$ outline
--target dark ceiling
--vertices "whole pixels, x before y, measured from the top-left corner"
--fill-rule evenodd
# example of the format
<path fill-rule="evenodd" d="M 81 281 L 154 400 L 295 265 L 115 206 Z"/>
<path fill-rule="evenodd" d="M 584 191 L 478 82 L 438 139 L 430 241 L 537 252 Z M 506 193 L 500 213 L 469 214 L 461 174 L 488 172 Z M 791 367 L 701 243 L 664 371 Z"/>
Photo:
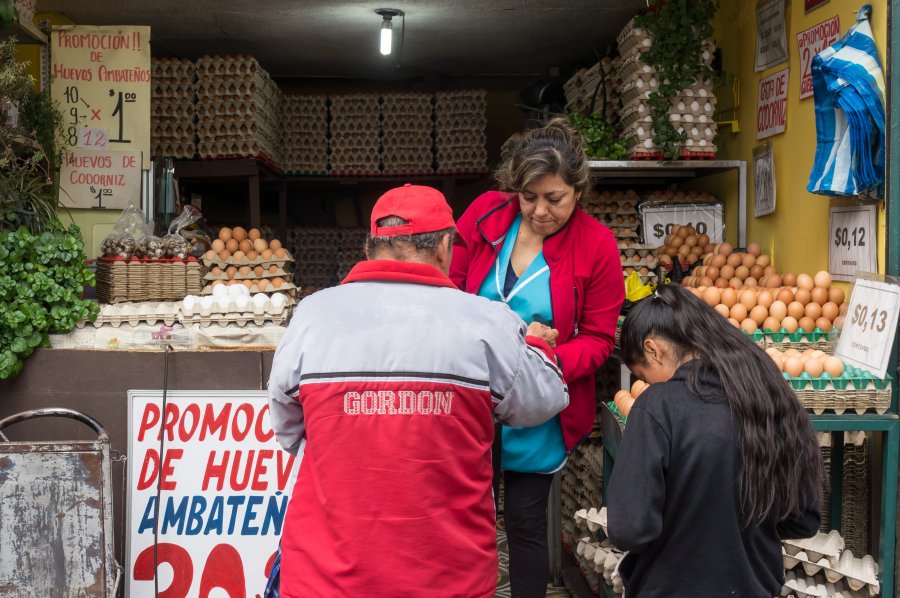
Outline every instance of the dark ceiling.
<path fill-rule="evenodd" d="M 333 77 L 393 80 L 430 74 L 442 74 L 455 77 L 486 77 L 533 76 L 546 74 L 551 67 L 560 67 L 564 73 L 574 65 L 587 64 L 610 44 L 624 24 L 646 5 L 646 0 L 440 0 L 403 0 L 330 2 L 315 0 L 38 0 L 38 10 L 61 13 L 76 23 L 102 25 L 151 25 L 153 55 L 196 58 L 203 54 L 252 54 L 275 77 Z M 377 52 L 381 18 L 374 11 L 382 7 L 403 10 L 405 17 L 394 19 L 395 53 L 387 58 Z"/>

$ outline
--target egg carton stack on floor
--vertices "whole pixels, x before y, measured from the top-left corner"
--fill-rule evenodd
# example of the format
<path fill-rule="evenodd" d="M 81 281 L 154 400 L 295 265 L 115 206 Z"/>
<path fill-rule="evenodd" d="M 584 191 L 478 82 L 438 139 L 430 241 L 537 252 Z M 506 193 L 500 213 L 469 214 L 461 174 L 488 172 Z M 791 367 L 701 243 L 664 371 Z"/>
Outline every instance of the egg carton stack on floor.
<path fill-rule="evenodd" d="M 835 530 L 827 533 L 821 532 L 811 538 L 799 540 L 783 540 L 782 545 L 783 562 L 786 573 L 784 586 L 780 595 L 784 597 L 801 598 L 813 597 L 844 598 L 870 598 L 878 595 L 880 590 L 880 581 L 878 577 L 878 566 L 871 554 L 856 558 L 852 550 L 847 548 L 845 538 Z"/>
<path fill-rule="evenodd" d="M 831 466 L 832 444 L 832 435 L 828 432 L 816 432 L 817 439 L 822 457 L 823 463 L 823 475 L 820 488 L 821 492 L 821 503 L 820 510 L 821 518 L 820 531 L 828 531 L 831 526 Z"/>
<path fill-rule="evenodd" d="M 563 526 L 563 540 L 572 549 L 576 546 L 578 537 L 572 518 L 577 510 L 602 505 L 603 457 L 602 440 L 598 437 L 591 437 L 580 443 L 570 456 L 562 472 L 561 479 L 561 511 Z"/>
<path fill-rule="evenodd" d="M 342 229 L 340 243 L 336 254 L 337 270 L 336 275 L 338 281 L 343 280 L 354 266 L 359 262 L 365 260 L 365 252 L 364 248 L 367 235 L 369 231 L 364 228 L 350 228 L 346 229 Z"/>
<path fill-rule="evenodd" d="M 579 565 L 581 571 L 594 594 L 601 595 L 601 586 L 606 585 L 615 595 L 622 595 L 624 591 L 623 581 L 617 571 L 619 562 L 625 554 L 614 547 L 606 537 L 607 533 L 606 508 L 590 507 L 577 511 L 573 518 L 578 528 L 579 538 L 573 555 Z"/>
<path fill-rule="evenodd" d="M 331 174 L 343 176 L 381 175 L 381 107 L 379 94 L 348 94 L 331 97 L 330 115 L 331 119 L 330 156 Z"/>
<path fill-rule="evenodd" d="M 279 168 L 282 161 L 281 152 L 280 115 L 281 92 L 268 74 L 252 56 L 203 56 L 196 63 L 197 76 L 199 156 L 205 159 L 244 157 L 263 158 Z"/>
<path fill-rule="evenodd" d="M 281 123 L 283 147 L 283 167 L 286 173 L 304 175 L 323 175 L 328 173 L 328 117 L 327 96 L 319 95 L 283 94 L 281 108 L 282 118 Z"/>
<path fill-rule="evenodd" d="M 632 159 L 661 158 L 660 148 L 656 147 L 653 137 L 652 113 L 648 102 L 651 93 L 659 89 L 660 81 L 654 68 L 642 60 L 641 55 L 652 46 L 653 40 L 649 31 L 636 27 L 632 19 L 620 33 L 617 39 L 622 62 L 621 66 L 622 84 L 621 91 L 622 107 L 620 115 L 621 123 Z M 716 127 L 713 117 L 716 103 L 713 80 L 702 80 L 688 86 L 673 98 L 672 107 L 669 112 L 670 119 L 677 130 L 687 135 L 683 150 L 685 158 L 715 158 L 716 148 L 715 143 Z M 715 49 L 712 41 L 708 41 L 701 58 L 706 65 L 711 64 Z"/>
<path fill-rule="evenodd" d="M 197 154 L 195 115 L 195 66 L 192 61 L 172 58 L 152 59 L 151 132 L 151 152 L 155 156 L 189 159 Z"/>
<path fill-rule="evenodd" d="M 865 431 L 844 432 L 843 479 L 843 487 L 841 527 L 846 543 L 846 547 L 858 555 L 868 553 L 869 541 L 869 520 L 868 506 L 870 502 L 869 479 L 869 443 Z"/>
<path fill-rule="evenodd" d="M 435 94 L 435 144 L 437 172 L 441 174 L 483 173 L 487 171 L 487 156 L 485 128 L 487 124 L 486 111 L 486 91 L 482 90 L 439 92 Z"/>
<path fill-rule="evenodd" d="M 433 173 L 433 98 L 432 94 L 414 93 L 382 94 L 382 157 L 383 175 L 420 175 Z"/>

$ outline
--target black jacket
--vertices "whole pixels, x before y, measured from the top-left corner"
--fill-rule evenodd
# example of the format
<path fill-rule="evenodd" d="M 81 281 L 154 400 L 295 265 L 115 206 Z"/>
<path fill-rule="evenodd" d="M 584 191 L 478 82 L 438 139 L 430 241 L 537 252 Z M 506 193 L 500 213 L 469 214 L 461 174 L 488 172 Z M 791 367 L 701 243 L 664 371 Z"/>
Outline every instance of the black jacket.
<path fill-rule="evenodd" d="M 774 517 L 760 525 L 743 528 L 737 486 L 740 464 L 737 428 L 716 374 L 705 369 L 700 372 L 700 391 L 711 398 L 701 398 L 688 391 L 687 376 L 700 362 L 694 361 L 683 364 L 669 381 L 651 385 L 633 405 L 617 455 L 607 494 L 610 541 L 618 548 L 630 552 L 620 567 L 628 598 L 718 598 L 722 597 L 769 598 L 779 595 L 784 579 L 780 538 L 801 538 L 813 536 L 821 523 L 818 500 L 807 506 L 803 517 L 777 522 Z"/>

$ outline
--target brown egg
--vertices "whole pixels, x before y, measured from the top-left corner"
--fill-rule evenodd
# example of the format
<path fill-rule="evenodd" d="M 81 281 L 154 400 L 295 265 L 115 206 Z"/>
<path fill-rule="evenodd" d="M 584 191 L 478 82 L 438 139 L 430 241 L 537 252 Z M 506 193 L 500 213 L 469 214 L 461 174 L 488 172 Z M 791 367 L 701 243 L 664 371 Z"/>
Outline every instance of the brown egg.
<path fill-rule="evenodd" d="M 683 258 L 687 258 L 690 254 L 691 252 L 691 248 L 686 245 L 682 245 L 678 250 L 678 255 Z"/>
<path fill-rule="evenodd" d="M 213 240 L 211 244 L 211 249 L 217 253 L 221 252 L 225 247 L 225 242 L 218 238 Z"/>
<path fill-rule="evenodd" d="M 274 252 L 270 249 L 266 249 L 260 253 L 260 256 L 263 261 L 267 261 L 272 259 L 273 255 Z"/>
<path fill-rule="evenodd" d="M 703 293 L 702 298 L 707 304 L 713 307 L 720 303 L 721 294 L 720 290 L 714 287 L 706 289 Z"/>
<path fill-rule="evenodd" d="M 680 249 L 684 244 L 684 238 L 676 235 L 672 239 L 669 244 L 669 246 L 676 249 Z"/>
<path fill-rule="evenodd" d="M 736 328 L 740 328 L 740 321 L 739 323 L 736 319 L 728 317 L 728 322 L 734 326 Z"/>
<path fill-rule="evenodd" d="M 698 235 L 698 245 L 704 248 L 708 246 L 710 242 L 710 237 L 706 234 L 702 234 Z"/>
<path fill-rule="evenodd" d="M 740 254 L 743 255 L 742 262 L 741 262 L 743 266 L 749 269 L 753 268 L 756 264 L 756 256 L 749 254 Z"/>
<path fill-rule="evenodd" d="M 796 285 L 797 281 L 797 277 L 793 272 L 788 272 L 783 274 L 782 278 L 783 280 L 783 285 L 789 287 Z"/>
<path fill-rule="evenodd" d="M 755 257 L 761 255 L 761 248 L 759 244 L 755 242 L 752 242 L 747 245 L 747 253 Z"/>
<path fill-rule="evenodd" d="M 237 262 L 241 261 L 247 258 L 243 251 L 237 250 L 239 251 L 235 251 L 233 255 L 233 259 Z"/>
<path fill-rule="evenodd" d="M 749 269 L 745 266 L 741 265 L 736 267 L 734 277 L 742 281 L 749 277 Z"/>
<path fill-rule="evenodd" d="M 783 371 L 784 365 L 784 357 L 780 353 L 776 351 L 776 352 L 769 354 L 772 360 L 776 367 L 779 371 Z"/>
<path fill-rule="evenodd" d="M 818 358 L 810 357 L 804 364 L 804 370 L 809 373 L 811 377 L 816 378 L 820 377 L 822 374 L 824 369 L 823 364 L 823 360 Z"/>
<path fill-rule="evenodd" d="M 800 303 L 805 306 L 812 300 L 810 291 L 802 288 L 798 288 L 794 295 L 794 300 Z"/>
<path fill-rule="evenodd" d="M 636 380 L 632 385 L 630 391 L 630 395 L 636 399 L 647 389 L 650 385 L 642 380 Z"/>
<path fill-rule="evenodd" d="M 273 264 L 269 266 L 268 271 L 270 274 L 274 274 L 278 272 L 279 269 L 278 266 Z"/>
<path fill-rule="evenodd" d="M 814 302 L 810 302 L 805 306 L 804 315 L 815 320 L 822 316 L 822 308 L 819 304 Z"/>
<path fill-rule="evenodd" d="M 225 282 L 226 286 L 232 286 L 236 284 L 240 284 L 239 281 L 232 279 Z"/>
<path fill-rule="evenodd" d="M 223 262 L 227 261 L 230 257 L 231 256 L 231 252 L 226 249 L 223 249 L 218 255 L 219 260 Z"/>
<path fill-rule="evenodd" d="M 727 259 L 725 256 L 718 254 L 714 254 L 710 261 L 710 265 L 720 268 L 725 265 L 726 265 Z"/>
<path fill-rule="evenodd" d="M 274 255 L 276 259 L 284 259 L 288 256 L 286 250 L 279 248 L 274 250 Z"/>
<path fill-rule="evenodd" d="M 750 334 L 754 333 L 758 329 L 758 325 L 754 320 L 750 318 L 745 318 L 741 323 L 741 329 Z"/>
<path fill-rule="evenodd" d="M 772 292 L 767 290 L 759 290 L 757 297 L 757 304 L 767 309 L 770 307 L 774 300 Z"/>
<path fill-rule="evenodd" d="M 720 303 L 714 307 L 715 311 L 721 315 L 726 318 L 730 318 L 730 309 L 725 305 Z"/>
<path fill-rule="evenodd" d="M 777 318 L 773 317 L 768 317 L 763 321 L 762 327 L 764 330 L 768 330 L 774 332 L 780 330 L 781 322 Z"/>
<path fill-rule="evenodd" d="M 244 228 L 237 226 L 232 231 L 232 237 L 239 242 L 243 241 L 247 239 L 247 232 Z"/>
<path fill-rule="evenodd" d="M 741 290 L 738 295 L 738 301 L 746 307 L 748 311 L 757 305 L 758 297 L 756 292 L 752 290 Z"/>
<path fill-rule="evenodd" d="M 748 312 L 749 310 L 741 303 L 736 303 L 730 310 L 730 317 L 740 322 L 747 318 Z"/>
<path fill-rule="evenodd" d="M 735 275 L 734 267 L 726 264 L 720 267 L 720 277 L 724 278 L 724 279 L 728 280 L 732 279 Z"/>
<path fill-rule="evenodd" d="M 762 278 L 764 274 L 764 267 L 757 265 L 751 266 L 749 272 L 750 276 L 758 280 Z"/>
<path fill-rule="evenodd" d="M 845 316 L 848 310 L 849 306 L 850 305 L 846 302 L 842 302 L 839 306 L 839 312 L 840 316 Z"/>
<path fill-rule="evenodd" d="M 735 276 L 729 280 L 729 286 L 730 286 L 737 289 L 737 288 L 741 288 L 743 284 L 743 281 Z"/>
<path fill-rule="evenodd" d="M 811 292 L 811 297 L 813 302 L 823 305 L 828 302 L 828 293 L 827 289 L 820 287 L 815 287 Z"/>
<path fill-rule="evenodd" d="M 764 267 L 764 273 L 767 275 L 777 274 L 777 269 L 773 266 L 769 265 Z"/>
<path fill-rule="evenodd" d="M 254 241 L 260 238 L 261 234 L 258 228 L 251 228 L 248 232 L 248 238 L 252 241 Z"/>
<path fill-rule="evenodd" d="M 731 266 L 736 268 L 742 264 L 742 258 L 744 254 L 738 253 L 732 253 L 727 256 L 726 263 Z"/>
<path fill-rule="evenodd" d="M 632 256 L 631 261 L 636 264 L 642 261 L 643 258 L 638 254 L 634 254 L 636 255 Z"/>
<path fill-rule="evenodd" d="M 813 278 L 807 274 L 802 273 L 797 276 L 796 286 L 801 289 L 805 289 L 810 291 L 814 288 L 815 284 Z"/>
<path fill-rule="evenodd" d="M 227 241 L 225 245 L 226 248 L 229 252 L 233 253 L 239 250 L 239 242 L 232 238 Z"/>
<path fill-rule="evenodd" d="M 769 312 L 770 316 L 780 321 L 784 319 L 787 315 L 787 308 L 786 304 L 781 301 L 774 301 L 769 308 Z"/>
<path fill-rule="evenodd" d="M 771 256 L 763 254 L 757 257 L 756 263 L 764 268 L 771 267 Z"/>
<path fill-rule="evenodd" d="M 720 277 L 720 269 L 715 266 L 710 265 L 705 268 L 704 275 L 709 277 L 715 280 Z"/>
<path fill-rule="evenodd" d="M 211 274 L 216 277 L 220 277 L 223 275 L 223 271 L 220 267 L 216 266 L 209 270 Z"/>
<path fill-rule="evenodd" d="M 254 287 L 254 281 L 249 279 L 245 280 L 243 280 L 242 283 L 247 289 L 252 291 L 253 285 Z"/>
<path fill-rule="evenodd" d="M 829 301 L 822 306 L 822 316 L 826 318 L 832 322 L 840 315 L 840 311 L 838 305 L 834 303 Z"/>
<path fill-rule="evenodd" d="M 256 251 L 251 249 L 249 252 L 246 252 L 246 257 L 250 262 L 254 261 L 258 259 L 259 255 Z"/>
<path fill-rule="evenodd" d="M 743 286 L 746 288 L 757 288 L 759 285 L 758 281 L 752 276 L 748 276 L 743 282 Z"/>
<path fill-rule="evenodd" d="M 797 301 L 794 301 L 787 305 L 787 311 L 788 315 L 798 320 L 804 316 L 805 310 L 805 306 L 801 303 Z"/>
<path fill-rule="evenodd" d="M 788 372 L 788 375 L 794 378 L 799 377 L 803 371 L 803 364 L 800 359 L 793 357 L 787 357 L 784 361 L 784 367 L 783 365 L 784 372 Z"/>
<path fill-rule="evenodd" d="M 782 282 L 781 276 L 775 274 L 771 274 L 767 276 L 767 280 L 765 286 L 772 289 L 779 288 Z"/>
<path fill-rule="evenodd" d="M 791 316 L 787 316 L 782 319 L 780 328 L 784 328 L 790 333 L 796 332 L 799 326 L 797 319 L 796 319 Z"/>
<path fill-rule="evenodd" d="M 833 378 L 841 376 L 844 370 L 843 362 L 838 357 L 829 356 L 824 359 L 823 366 L 825 371 Z"/>
<path fill-rule="evenodd" d="M 832 280 L 831 275 L 826 271 L 820 271 L 815 274 L 813 279 L 815 286 L 825 288 L 827 289 L 831 284 Z"/>
<path fill-rule="evenodd" d="M 676 230 L 678 231 L 674 231 L 675 234 L 683 239 L 692 234 L 692 227 L 682 226 Z"/>
<path fill-rule="evenodd" d="M 236 266 L 228 266 L 225 272 L 229 279 L 233 278 L 236 276 L 238 269 Z"/>
<path fill-rule="evenodd" d="M 211 249 L 204 254 L 204 258 L 211 261 L 216 259 L 217 257 L 217 253 L 215 250 Z"/>
<path fill-rule="evenodd" d="M 264 267 L 258 265 L 258 266 L 254 267 L 253 270 L 253 274 L 258 278 L 264 275 L 265 271 Z"/>
<path fill-rule="evenodd" d="M 659 256 L 659 263 L 666 267 L 671 267 L 673 264 L 671 257 L 665 254 Z M 624 256 L 622 259 L 625 260 Z"/>
<path fill-rule="evenodd" d="M 268 243 L 264 239 L 258 238 L 252 241 L 253 248 L 258 252 L 261 252 L 268 248 Z"/>
<path fill-rule="evenodd" d="M 718 288 L 723 289 L 728 287 L 728 282 L 725 278 L 719 277 L 714 281 L 714 285 Z"/>
<path fill-rule="evenodd" d="M 226 242 L 232 239 L 232 230 L 228 227 L 222 227 L 219 232 L 218 238 L 224 242 Z"/>
<path fill-rule="evenodd" d="M 730 309 L 737 303 L 738 299 L 738 295 L 736 291 L 732 289 L 726 289 L 722 291 L 720 300 L 722 304 L 723 304 Z"/>
<path fill-rule="evenodd" d="M 724 242 L 718 245 L 717 250 L 718 254 L 725 256 L 727 258 L 733 251 L 733 247 L 729 242 Z"/>
<path fill-rule="evenodd" d="M 700 277 L 698 282 L 699 286 L 707 287 L 711 287 L 714 286 L 714 282 L 711 278 L 705 276 L 701 277 Z"/>
<path fill-rule="evenodd" d="M 751 309 L 748 317 L 754 321 L 758 327 L 762 325 L 768 316 L 768 310 L 761 306 L 757 305 Z"/>
<path fill-rule="evenodd" d="M 805 316 L 798 319 L 798 324 L 799 328 L 806 332 L 812 332 L 815 328 L 815 320 L 809 317 Z"/>
<path fill-rule="evenodd" d="M 274 251 L 282 247 L 282 246 L 281 242 L 277 239 L 273 239 L 269 244 L 269 248 L 270 248 Z"/>
<path fill-rule="evenodd" d="M 239 242 L 239 247 L 240 251 L 244 252 L 245 254 L 253 249 L 253 244 L 249 240 L 245 239 Z"/>
<path fill-rule="evenodd" d="M 271 280 L 272 284 L 276 289 L 281 287 L 284 283 L 284 279 L 280 277 L 276 277 Z"/>
<path fill-rule="evenodd" d="M 789 348 L 783 352 L 785 357 L 795 357 L 799 359 L 800 359 L 802 355 L 800 351 L 794 348 Z"/>
<path fill-rule="evenodd" d="M 816 319 L 815 326 L 825 332 L 829 332 L 833 326 L 831 320 L 823 316 Z"/>
<path fill-rule="evenodd" d="M 788 289 L 782 288 L 776 295 L 776 299 L 783 302 L 786 305 L 790 303 L 794 300 L 794 293 Z"/>
<path fill-rule="evenodd" d="M 834 328 L 839 330 L 843 328 L 845 320 L 845 316 L 843 315 L 839 315 L 833 322 L 833 326 Z"/>
<path fill-rule="evenodd" d="M 251 275 L 252 271 L 250 267 L 245 265 L 238 268 L 238 274 L 243 277 L 247 277 Z"/>
<path fill-rule="evenodd" d="M 838 287 L 834 287 L 829 289 L 828 294 L 828 300 L 838 305 L 844 302 L 845 297 L 845 293 L 843 289 Z"/>
<path fill-rule="evenodd" d="M 684 238 L 684 245 L 691 247 L 694 247 L 698 245 L 698 240 L 696 236 L 694 235 L 690 235 Z"/>

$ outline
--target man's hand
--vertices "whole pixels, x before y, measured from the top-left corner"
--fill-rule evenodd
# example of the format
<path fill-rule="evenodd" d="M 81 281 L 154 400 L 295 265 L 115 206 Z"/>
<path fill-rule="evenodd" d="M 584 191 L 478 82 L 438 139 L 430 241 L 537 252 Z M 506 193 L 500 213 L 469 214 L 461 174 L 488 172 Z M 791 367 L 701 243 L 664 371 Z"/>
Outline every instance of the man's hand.
<path fill-rule="evenodd" d="M 527 331 L 527 335 L 539 337 L 546 341 L 551 348 L 555 348 L 559 334 L 558 330 L 549 327 L 539 322 L 533 322 L 529 324 Z"/>

